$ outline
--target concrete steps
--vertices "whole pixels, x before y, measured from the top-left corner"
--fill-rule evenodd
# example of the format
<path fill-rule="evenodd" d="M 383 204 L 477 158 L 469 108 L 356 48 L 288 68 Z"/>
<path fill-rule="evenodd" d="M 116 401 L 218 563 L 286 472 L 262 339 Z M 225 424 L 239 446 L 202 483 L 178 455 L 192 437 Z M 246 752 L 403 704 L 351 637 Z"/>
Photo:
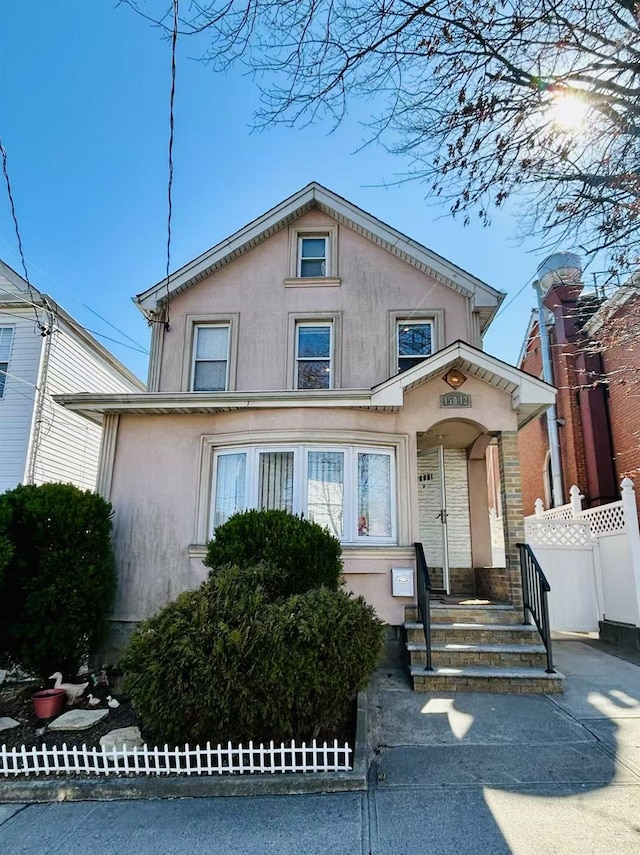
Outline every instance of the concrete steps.
<path fill-rule="evenodd" d="M 414 691 L 466 691 L 532 693 L 554 693 L 563 691 L 564 675 L 546 673 L 546 651 L 535 626 L 522 624 L 522 612 L 509 605 L 455 605 L 433 602 L 431 606 L 431 631 L 433 672 L 425 672 L 426 648 L 422 624 L 417 619 L 417 606 L 408 606 L 405 611 L 405 625 Z"/>

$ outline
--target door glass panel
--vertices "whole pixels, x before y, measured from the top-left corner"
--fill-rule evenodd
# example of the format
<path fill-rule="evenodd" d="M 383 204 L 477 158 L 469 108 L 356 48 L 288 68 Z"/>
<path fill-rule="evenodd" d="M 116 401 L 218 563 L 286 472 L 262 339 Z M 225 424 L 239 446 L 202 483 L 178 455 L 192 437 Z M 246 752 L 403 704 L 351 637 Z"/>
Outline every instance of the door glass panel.
<path fill-rule="evenodd" d="M 309 519 L 328 529 L 335 537 L 342 538 L 343 528 L 344 486 L 344 456 L 342 452 L 321 452 L 309 452 L 308 457 L 307 505 Z"/>

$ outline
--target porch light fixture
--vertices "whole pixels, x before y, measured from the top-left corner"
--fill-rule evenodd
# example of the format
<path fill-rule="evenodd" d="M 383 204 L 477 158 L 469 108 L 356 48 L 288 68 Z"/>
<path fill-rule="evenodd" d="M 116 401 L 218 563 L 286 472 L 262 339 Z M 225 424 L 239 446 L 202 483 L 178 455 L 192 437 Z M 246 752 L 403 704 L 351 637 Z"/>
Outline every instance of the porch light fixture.
<path fill-rule="evenodd" d="M 460 370 L 456 368 L 451 368 L 444 377 L 445 382 L 454 389 L 458 389 L 466 380 L 466 376 Z"/>

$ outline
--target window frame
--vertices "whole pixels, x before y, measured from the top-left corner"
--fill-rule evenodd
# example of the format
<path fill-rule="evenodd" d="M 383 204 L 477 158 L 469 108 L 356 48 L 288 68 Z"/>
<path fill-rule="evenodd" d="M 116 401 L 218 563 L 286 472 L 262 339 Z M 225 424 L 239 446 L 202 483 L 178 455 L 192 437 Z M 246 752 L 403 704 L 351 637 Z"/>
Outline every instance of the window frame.
<path fill-rule="evenodd" d="M 399 347 L 398 331 L 400 324 L 420 324 L 429 323 L 431 327 L 431 352 L 430 357 L 445 346 L 445 332 L 444 309 L 430 309 L 419 313 L 414 310 L 393 310 L 388 312 L 388 337 L 389 345 L 388 352 L 389 360 L 388 367 L 389 377 L 393 377 L 401 373 L 398 369 Z M 425 359 L 430 358 L 426 355 Z"/>
<path fill-rule="evenodd" d="M 330 268 L 330 238 L 329 234 L 302 234 L 298 234 L 297 265 L 296 274 L 298 278 L 304 279 L 327 278 L 327 272 Z M 303 245 L 305 240 L 322 240 L 324 243 L 324 254 L 321 256 L 303 257 Z M 302 272 L 304 260 L 313 261 L 322 261 L 324 264 L 324 273 L 320 275 L 306 276 Z"/>
<path fill-rule="evenodd" d="M 304 320 L 300 319 L 295 321 L 294 366 L 294 389 L 312 391 L 314 387 L 299 386 L 299 374 L 298 370 L 300 361 L 306 362 L 317 361 L 326 361 L 329 365 L 329 383 L 326 389 L 334 389 L 334 325 L 332 319 L 320 320 Z M 327 326 L 329 330 L 329 352 L 328 357 L 299 357 L 299 330 L 306 328 L 322 328 Z"/>
<path fill-rule="evenodd" d="M 289 233 L 289 276 L 284 281 L 285 287 L 315 287 L 339 286 L 341 282 L 338 271 L 338 225 L 333 223 L 317 224 L 290 226 Z M 307 239 L 321 239 L 325 239 L 325 272 L 323 276 L 301 276 L 302 248 L 302 240 Z"/>
<path fill-rule="evenodd" d="M 316 323 L 320 326 L 331 325 L 331 358 L 330 389 L 341 389 L 342 375 L 342 312 L 290 312 L 287 319 L 287 345 L 285 357 L 285 378 L 286 390 L 297 390 L 297 329 L 299 324 Z M 303 390 L 311 393 L 326 391 L 328 390 Z"/>
<path fill-rule="evenodd" d="M 0 334 L 7 330 L 9 331 L 9 340 L 7 350 L 7 359 L 0 362 L 0 400 L 6 399 L 7 386 L 9 378 L 9 369 L 11 362 L 15 340 L 15 325 L 9 324 L 2 324 L 0 327 Z"/>
<path fill-rule="evenodd" d="M 308 461 L 310 452 L 339 452 L 343 454 L 343 491 L 342 536 L 338 538 L 343 546 L 380 546 L 398 545 L 398 511 L 397 448 L 393 445 L 372 446 L 337 442 L 329 444 L 309 442 L 293 442 L 284 444 L 231 445 L 213 448 L 211 464 L 210 493 L 207 539 L 215 537 L 214 518 L 215 514 L 218 461 L 221 456 L 245 453 L 245 481 L 244 492 L 246 504 L 244 509 L 257 508 L 259 493 L 259 462 L 261 453 L 278 452 L 293 452 L 293 513 L 308 516 Z M 358 535 L 358 502 L 359 494 L 358 471 L 358 454 L 370 454 L 383 455 L 389 458 L 389 507 L 392 533 L 388 536 Z"/>
<path fill-rule="evenodd" d="M 197 329 L 201 327 L 224 326 L 228 328 L 227 353 L 226 387 L 222 392 L 235 391 L 236 385 L 238 342 L 239 313 L 209 314 L 190 314 L 185 317 L 185 331 L 181 387 L 183 391 L 201 394 L 221 394 L 221 392 L 198 392 L 194 388 L 196 341 Z"/>
<path fill-rule="evenodd" d="M 401 370 L 401 359 L 419 359 L 422 361 L 434 353 L 433 339 L 434 341 L 434 325 L 432 320 L 428 319 L 406 319 L 396 321 L 396 333 L 395 337 L 396 355 L 396 373 L 401 373 L 415 366 L 411 365 Z M 400 353 L 400 333 L 403 327 L 420 327 L 424 327 L 428 326 L 430 330 L 430 349 L 429 353 L 419 356 Z"/>

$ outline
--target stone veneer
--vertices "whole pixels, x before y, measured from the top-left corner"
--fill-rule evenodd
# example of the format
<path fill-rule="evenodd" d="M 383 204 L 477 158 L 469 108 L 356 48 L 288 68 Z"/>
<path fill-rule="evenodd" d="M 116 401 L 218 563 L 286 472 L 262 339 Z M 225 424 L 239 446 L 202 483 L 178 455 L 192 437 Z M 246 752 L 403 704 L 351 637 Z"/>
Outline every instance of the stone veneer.
<path fill-rule="evenodd" d="M 505 568 L 504 575 L 500 572 L 486 578 L 491 582 L 502 595 L 487 594 L 504 600 L 504 594 L 508 593 L 508 600 L 517 608 L 522 608 L 522 588 L 518 550 L 516 544 L 524 541 L 524 523 L 518 435 L 515 431 L 499 433 L 498 446 L 505 548 Z"/>

